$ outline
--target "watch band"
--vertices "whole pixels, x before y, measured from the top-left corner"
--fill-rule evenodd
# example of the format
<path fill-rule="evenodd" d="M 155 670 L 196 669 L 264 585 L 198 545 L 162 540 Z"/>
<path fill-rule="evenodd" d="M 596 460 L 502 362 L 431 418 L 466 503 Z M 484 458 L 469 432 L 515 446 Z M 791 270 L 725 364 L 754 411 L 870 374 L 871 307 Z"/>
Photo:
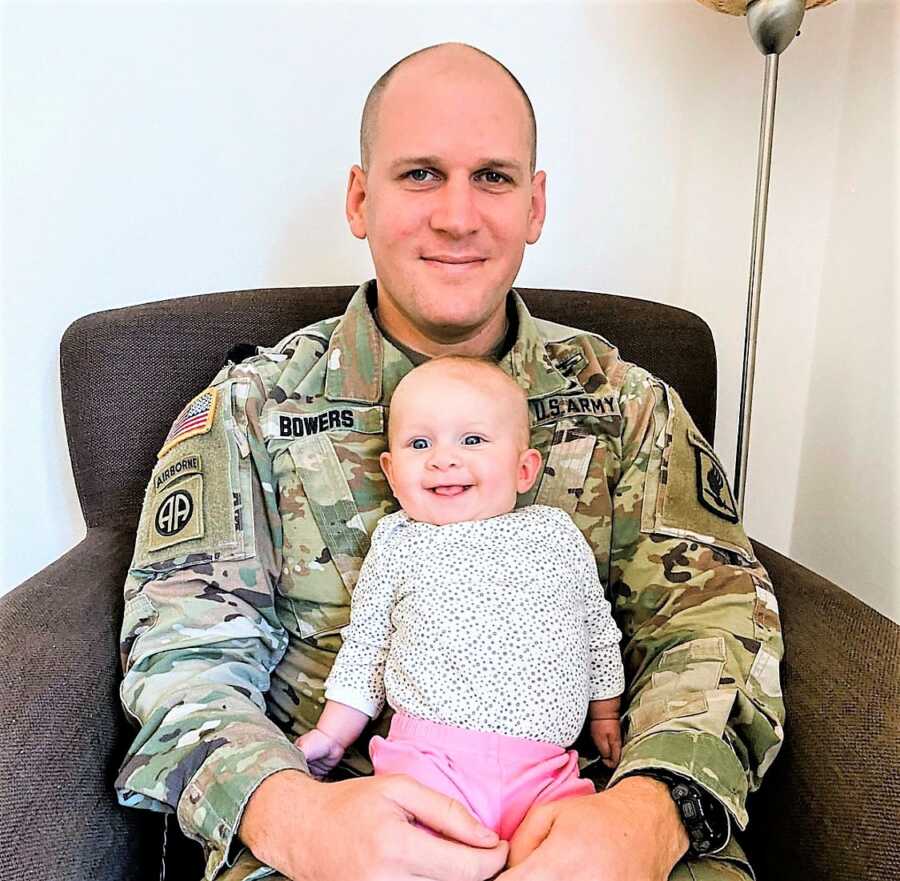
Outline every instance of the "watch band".
<path fill-rule="evenodd" d="M 692 780 L 662 769 L 651 768 L 641 770 L 626 776 L 647 776 L 665 783 L 675 803 L 689 839 L 688 853 L 694 857 L 704 857 L 715 853 L 724 848 L 730 838 L 731 830 L 730 815 L 722 804 Z"/>

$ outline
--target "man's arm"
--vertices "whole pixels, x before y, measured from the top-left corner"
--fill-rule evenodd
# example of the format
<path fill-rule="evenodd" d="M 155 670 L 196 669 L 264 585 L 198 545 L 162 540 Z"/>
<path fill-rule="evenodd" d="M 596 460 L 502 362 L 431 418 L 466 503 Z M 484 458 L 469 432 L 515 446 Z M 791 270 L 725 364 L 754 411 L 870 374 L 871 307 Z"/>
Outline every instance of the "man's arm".
<path fill-rule="evenodd" d="M 748 791 L 756 788 L 780 748 L 783 737 L 784 708 L 779 681 L 779 664 L 783 651 L 777 605 L 768 576 L 755 557 L 740 523 L 724 472 L 711 448 L 697 431 L 676 393 L 634 367 L 627 377 L 622 397 L 625 431 L 622 442 L 624 468 L 617 485 L 614 503 L 610 589 L 625 640 L 623 654 L 629 688 L 625 699 L 627 728 L 621 762 L 610 784 L 643 769 L 665 769 L 695 781 L 723 804 L 742 829 L 748 823 L 745 802 Z"/>
<path fill-rule="evenodd" d="M 126 602 L 122 633 L 122 704 L 141 728 L 115 781 L 119 800 L 124 805 L 176 812 L 182 829 L 209 849 L 208 871 L 215 874 L 225 861 L 247 800 L 260 783 L 275 772 L 290 768 L 306 773 L 304 757 L 264 715 L 270 673 L 283 654 L 288 638 L 275 613 L 273 592 L 281 557 L 279 520 L 270 461 L 255 419 L 266 391 L 257 372 L 240 366 L 222 371 L 213 386 L 192 403 L 193 412 L 178 418 L 148 487 L 137 536 L 135 553 L 125 586 Z"/>

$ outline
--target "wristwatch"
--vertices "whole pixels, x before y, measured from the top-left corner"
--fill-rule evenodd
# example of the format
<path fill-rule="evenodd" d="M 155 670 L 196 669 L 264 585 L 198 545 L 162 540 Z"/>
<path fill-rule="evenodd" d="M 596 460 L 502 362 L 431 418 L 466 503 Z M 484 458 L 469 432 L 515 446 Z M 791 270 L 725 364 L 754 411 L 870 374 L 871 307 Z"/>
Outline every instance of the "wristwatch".
<path fill-rule="evenodd" d="M 690 779 L 662 769 L 651 768 L 641 770 L 629 776 L 644 776 L 659 780 L 667 785 L 671 796 L 676 805 L 689 838 L 688 854 L 693 857 L 704 857 L 715 853 L 724 848 L 730 838 L 731 828 L 730 816 L 725 807 L 705 790 Z"/>

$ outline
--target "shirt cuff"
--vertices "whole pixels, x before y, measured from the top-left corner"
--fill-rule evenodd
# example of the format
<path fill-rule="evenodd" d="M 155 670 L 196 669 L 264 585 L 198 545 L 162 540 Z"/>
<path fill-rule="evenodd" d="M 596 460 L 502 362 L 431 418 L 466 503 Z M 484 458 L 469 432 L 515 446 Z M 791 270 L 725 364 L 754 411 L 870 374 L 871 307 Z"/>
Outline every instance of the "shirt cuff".
<path fill-rule="evenodd" d="M 285 770 L 296 770 L 308 775 L 309 770 L 302 752 L 280 734 L 265 740 L 256 739 L 246 742 L 231 742 L 218 748 L 209 755 L 185 787 L 177 807 L 177 817 L 182 830 L 191 837 L 201 841 L 208 849 L 206 879 L 213 879 L 222 869 L 233 864 L 241 848 L 237 833 L 246 804 L 261 783 L 274 773 Z"/>
<path fill-rule="evenodd" d="M 615 684 L 607 687 L 598 686 L 591 689 L 589 701 L 606 700 L 622 696 L 624 692 L 624 685 Z"/>
<path fill-rule="evenodd" d="M 337 684 L 331 685 L 326 685 L 325 698 L 348 706 L 374 718 L 380 714 L 384 702 L 373 702 L 358 690 L 347 686 Z"/>
<path fill-rule="evenodd" d="M 669 731 L 651 734 L 631 741 L 624 746 L 621 759 L 610 780 L 609 787 L 626 775 L 637 773 L 644 769 L 661 769 L 691 779 L 718 800 L 729 812 L 741 830 L 746 828 L 748 817 L 745 806 L 748 789 L 746 773 L 731 748 L 722 740 L 712 735 L 693 732 L 674 732 Z"/>

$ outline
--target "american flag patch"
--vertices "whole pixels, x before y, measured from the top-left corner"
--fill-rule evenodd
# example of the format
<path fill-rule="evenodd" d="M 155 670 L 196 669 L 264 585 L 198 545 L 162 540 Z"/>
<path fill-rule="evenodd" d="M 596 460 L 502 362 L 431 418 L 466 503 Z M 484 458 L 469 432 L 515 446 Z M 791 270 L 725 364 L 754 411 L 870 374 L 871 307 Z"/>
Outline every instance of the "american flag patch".
<path fill-rule="evenodd" d="M 182 411 L 173 424 L 157 457 L 162 458 L 166 453 L 179 443 L 191 437 L 208 432 L 212 426 L 217 405 L 218 389 L 208 388 L 192 399 Z"/>

